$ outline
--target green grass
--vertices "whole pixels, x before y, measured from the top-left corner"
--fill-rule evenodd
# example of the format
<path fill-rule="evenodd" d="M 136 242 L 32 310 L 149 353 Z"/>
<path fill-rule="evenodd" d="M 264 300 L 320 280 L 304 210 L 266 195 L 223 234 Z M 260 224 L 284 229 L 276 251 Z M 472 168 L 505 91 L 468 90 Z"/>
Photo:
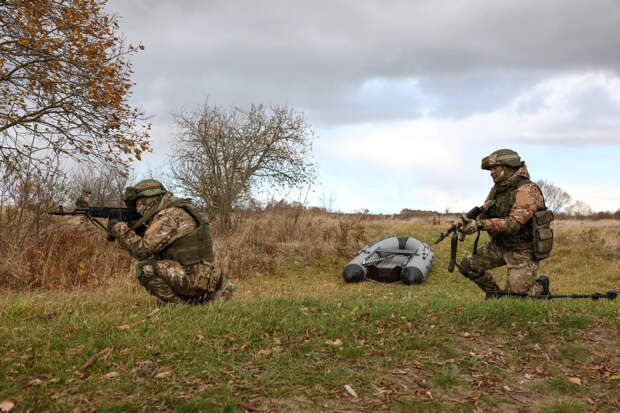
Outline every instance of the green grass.
<path fill-rule="evenodd" d="M 618 301 L 592 300 L 539 301 L 505 299 L 486 301 L 473 284 L 456 273 L 446 273 L 447 242 L 436 248 L 436 263 L 429 280 L 418 286 L 363 284 L 346 285 L 339 275 L 347 260 L 335 257 L 308 262 L 281 263 L 278 276 L 261 276 L 238 282 L 233 301 L 203 306 L 155 306 L 155 302 L 131 280 L 122 280 L 106 289 L 69 292 L 3 293 L 0 297 L 0 401 L 8 399 L 16 403 L 15 411 L 180 411 L 331 411 L 342 409 L 357 411 L 419 411 L 423 412 L 527 410 L 543 412 L 589 412 L 588 398 L 596 401 L 598 410 L 613 409 L 618 396 L 617 366 L 612 365 L 617 356 L 619 312 Z M 430 241 L 438 229 L 412 227 L 393 232 L 403 235 L 415 231 Z M 570 291 L 578 286 L 548 271 L 557 290 Z M 611 289 L 612 280 L 600 280 L 599 290 Z M 571 374 L 581 378 L 581 385 L 568 381 Z M 347 384 L 359 395 L 355 398 L 344 389 Z M 574 261 L 585 272 L 588 263 Z"/>

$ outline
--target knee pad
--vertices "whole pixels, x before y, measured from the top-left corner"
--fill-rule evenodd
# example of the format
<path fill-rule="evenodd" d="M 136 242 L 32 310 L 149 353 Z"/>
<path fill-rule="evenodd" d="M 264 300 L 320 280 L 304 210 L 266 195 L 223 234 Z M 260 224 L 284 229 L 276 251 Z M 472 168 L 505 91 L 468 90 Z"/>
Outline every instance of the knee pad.
<path fill-rule="evenodd" d="M 473 271 L 472 271 L 468 261 L 466 257 L 461 260 L 460 265 L 456 265 L 460 273 L 467 278 L 471 279 L 473 276 L 474 278 L 480 275 L 478 274 L 477 274 Z"/>
<path fill-rule="evenodd" d="M 136 272 L 136 276 L 140 284 L 140 285 L 144 286 L 153 278 L 157 275 L 157 270 L 155 265 L 156 261 L 152 259 L 148 259 L 146 260 L 142 260 L 137 262 L 135 266 Z"/>
<path fill-rule="evenodd" d="M 460 273 L 467 278 L 471 280 L 475 280 L 479 278 L 484 275 L 484 272 L 479 272 L 472 270 L 467 266 L 462 265 L 465 261 L 464 259 L 458 267 Z"/>

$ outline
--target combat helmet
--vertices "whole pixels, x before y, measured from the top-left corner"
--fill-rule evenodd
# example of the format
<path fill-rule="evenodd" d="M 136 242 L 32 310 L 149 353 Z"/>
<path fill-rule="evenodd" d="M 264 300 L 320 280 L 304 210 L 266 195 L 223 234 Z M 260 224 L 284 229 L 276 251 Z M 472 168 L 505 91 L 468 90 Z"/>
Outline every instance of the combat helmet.
<path fill-rule="evenodd" d="M 167 194 L 167 191 L 163 185 L 159 181 L 152 179 L 146 179 L 137 183 L 133 186 L 130 186 L 126 188 L 123 198 L 123 200 L 128 207 L 135 207 L 136 200 L 143 197 L 148 197 Z"/>
<path fill-rule="evenodd" d="M 521 159 L 518 154 L 514 151 L 510 149 L 500 149 L 495 151 L 490 155 L 482 159 L 481 168 L 485 170 L 490 170 L 492 167 L 501 165 L 508 166 L 513 168 L 517 168 L 521 166 Z"/>

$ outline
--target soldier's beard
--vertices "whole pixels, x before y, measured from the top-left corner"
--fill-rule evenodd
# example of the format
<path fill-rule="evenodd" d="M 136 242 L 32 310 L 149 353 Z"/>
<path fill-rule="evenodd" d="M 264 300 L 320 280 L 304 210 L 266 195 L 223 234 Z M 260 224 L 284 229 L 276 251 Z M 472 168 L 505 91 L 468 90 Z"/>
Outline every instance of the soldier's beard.
<path fill-rule="evenodd" d="M 496 185 L 503 185 L 507 183 L 515 174 L 516 173 L 516 169 L 511 168 L 503 166 L 494 174 L 491 174 L 493 180 Z"/>
<path fill-rule="evenodd" d="M 504 167 L 500 167 L 498 171 L 495 173 L 491 173 L 492 178 L 495 184 L 501 184 L 501 182 L 505 180 L 506 176 L 506 171 Z"/>

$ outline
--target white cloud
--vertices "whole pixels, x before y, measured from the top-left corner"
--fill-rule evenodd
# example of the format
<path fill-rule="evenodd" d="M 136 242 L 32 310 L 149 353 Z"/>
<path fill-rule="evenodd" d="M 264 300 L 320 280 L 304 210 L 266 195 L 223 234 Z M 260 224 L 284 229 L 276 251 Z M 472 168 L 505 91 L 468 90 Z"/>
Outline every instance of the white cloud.
<path fill-rule="evenodd" d="M 552 143 L 557 145 L 592 144 L 620 145 L 620 78 L 611 74 L 597 73 L 583 74 L 553 78 L 543 82 L 517 96 L 506 106 L 490 112 L 478 114 L 459 119 L 451 119 L 427 117 L 406 121 L 399 121 L 342 128 L 342 133 L 334 148 L 340 156 L 355 157 L 381 168 L 430 168 L 441 174 L 448 169 L 455 172 L 460 166 L 469 145 L 495 145 L 502 142 L 519 143 Z M 594 108 L 583 106 L 583 97 L 593 91 L 598 92 L 590 104 L 595 106 L 601 104 L 601 115 L 587 113 Z"/>
<path fill-rule="evenodd" d="M 583 201 L 593 208 L 594 211 L 609 211 L 614 212 L 620 209 L 620 183 L 616 185 L 602 185 L 598 184 L 586 185 L 573 185 L 569 184 L 565 189 L 568 194 L 573 198 L 573 202 L 577 200 Z"/>
<path fill-rule="evenodd" d="M 401 208 L 445 210 L 464 210 L 481 203 L 492 183 L 487 174 L 479 170 L 480 158 L 501 147 L 541 147 L 558 157 L 564 147 L 603 145 L 620 147 L 620 78 L 608 73 L 595 72 L 554 77 L 525 90 L 506 105 L 493 111 L 456 119 L 448 119 L 429 116 L 415 120 L 363 124 L 330 129 L 327 140 L 319 143 L 317 150 L 319 162 L 355 162 L 359 165 L 367 165 L 369 177 L 376 171 L 398 183 L 395 195 L 388 193 L 389 187 L 376 184 L 375 191 L 382 193 L 381 197 L 366 201 L 368 207 L 374 203 L 380 211 L 396 212 Z M 614 210 L 620 206 L 618 202 L 618 186 L 609 183 L 611 179 L 598 186 L 589 186 L 578 183 L 567 185 L 570 179 L 561 168 L 544 168 L 547 176 L 540 176 L 541 168 L 535 168 L 533 179 L 544 178 L 563 182 L 562 186 L 575 198 L 584 200 L 596 210 Z M 346 196 L 342 206 L 345 210 L 362 208 L 365 204 L 354 196 Z M 580 162 L 596 165 L 597 159 L 582 158 Z M 591 182 L 600 182 L 599 177 L 592 174 Z M 608 172 L 617 174 L 620 182 L 620 173 L 618 169 Z M 532 148 L 533 154 L 538 154 L 538 150 Z M 555 163 L 550 157 L 547 163 Z M 527 153 L 522 153 L 527 162 Z"/>

